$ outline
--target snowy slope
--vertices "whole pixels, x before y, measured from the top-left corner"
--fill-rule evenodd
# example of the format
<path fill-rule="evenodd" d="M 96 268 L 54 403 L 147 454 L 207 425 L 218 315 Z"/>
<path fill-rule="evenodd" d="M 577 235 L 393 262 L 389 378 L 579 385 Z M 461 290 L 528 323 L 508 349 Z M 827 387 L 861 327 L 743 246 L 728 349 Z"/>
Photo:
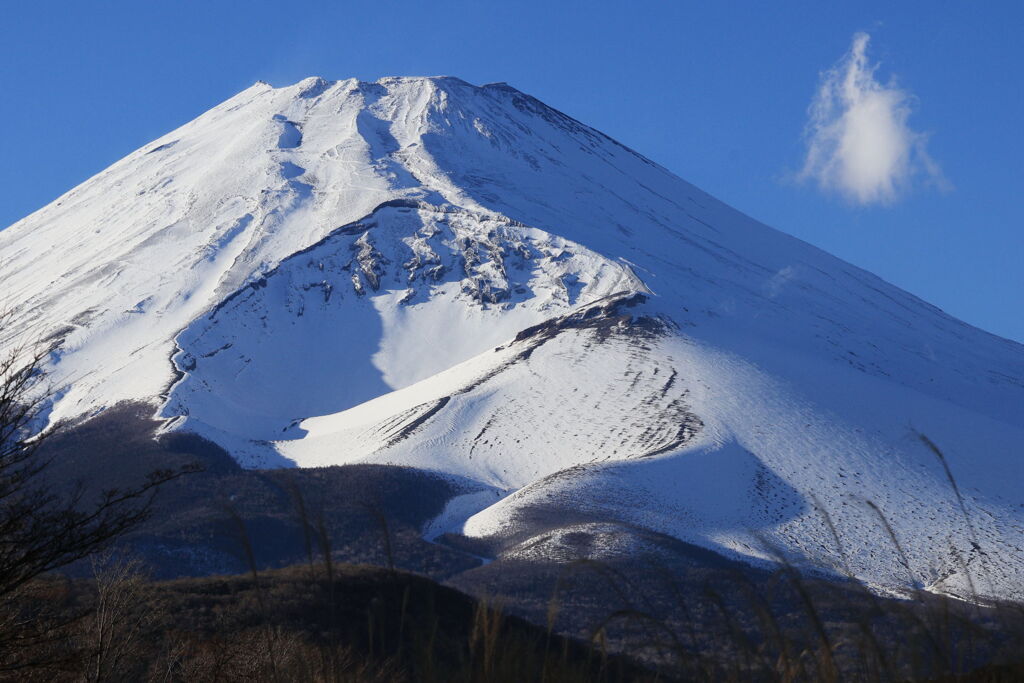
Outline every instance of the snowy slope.
<path fill-rule="evenodd" d="M 0 332 L 3 348 L 43 338 L 56 344 L 50 371 L 62 388 L 51 418 L 84 417 L 123 400 L 149 400 L 169 428 L 195 431 L 222 444 L 247 466 L 310 466 L 351 462 L 398 463 L 446 473 L 470 483 L 426 532 L 462 531 L 509 555 L 551 545 L 560 528 L 607 530 L 611 522 L 636 525 L 734 555 L 763 559 L 778 551 L 814 566 L 839 568 L 845 555 L 856 574 L 881 585 L 898 586 L 911 580 L 866 499 L 887 514 L 908 554 L 912 581 L 941 591 L 966 590 L 965 564 L 987 592 L 1020 596 L 1024 571 L 1024 347 L 971 327 L 871 275 L 746 217 L 601 134 L 502 83 L 477 88 L 454 78 L 388 78 L 375 83 L 311 79 L 280 89 L 260 83 L 131 155 L 0 234 L 0 291 L 16 322 Z M 965 519 L 942 466 L 912 431 L 922 431 L 944 448 L 970 515 Z M 842 554 L 820 511 L 834 517 Z"/>

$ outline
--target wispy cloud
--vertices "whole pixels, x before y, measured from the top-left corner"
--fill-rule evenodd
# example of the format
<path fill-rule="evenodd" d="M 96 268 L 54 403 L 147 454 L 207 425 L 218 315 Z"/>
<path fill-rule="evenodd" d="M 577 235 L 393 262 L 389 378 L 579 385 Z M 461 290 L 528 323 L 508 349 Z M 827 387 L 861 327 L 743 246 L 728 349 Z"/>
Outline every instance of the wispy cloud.
<path fill-rule="evenodd" d="M 891 203 L 918 178 L 944 188 L 948 186 L 939 167 L 926 152 L 926 136 L 911 129 L 908 124 L 914 98 L 892 80 L 884 86 L 874 76 L 879 65 L 870 63 L 866 52 L 870 38 L 867 33 L 856 33 L 851 48 L 836 66 L 823 74 L 819 89 L 809 109 L 810 119 L 806 128 L 807 154 L 800 178 L 815 180 L 823 190 L 837 192 L 858 204 Z"/>

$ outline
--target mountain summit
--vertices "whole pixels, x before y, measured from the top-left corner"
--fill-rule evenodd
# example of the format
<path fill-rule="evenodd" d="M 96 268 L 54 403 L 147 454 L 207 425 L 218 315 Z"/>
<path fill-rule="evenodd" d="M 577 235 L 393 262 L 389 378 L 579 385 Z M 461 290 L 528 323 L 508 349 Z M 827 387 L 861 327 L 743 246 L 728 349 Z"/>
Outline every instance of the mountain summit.
<path fill-rule="evenodd" d="M 455 78 L 386 78 L 374 83 L 309 78 L 287 88 L 255 85 L 115 164 L 0 234 L 0 287 L 14 318 L 0 333 L 0 348 L 43 339 L 55 345 L 49 368 L 58 387 L 50 420 L 86 418 L 123 401 L 149 401 L 167 430 L 189 430 L 220 444 L 246 467 L 317 466 L 355 462 L 400 464 L 447 475 L 463 490 L 423 533 L 462 532 L 502 557 L 568 557 L 585 537 L 593 555 L 632 554 L 651 531 L 758 563 L 782 554 L 796 564 L 839 569 L 843 553 L 855 575 L 882 587 L 914 584 L 961 594 L 982 556 L 993 570 L 978 591 L 1022 598 L 1024 569 L 1024 347 L 969 326 L 868 273 L 751 219 L 613 140 L 504 83 L 476 87 Z M 961 507 L 941 461 L 913 436 L 916 430 L 942 446 L 965 500 Z M 891 520 L 910 567 L 891 544 L 867 500 Z"/>

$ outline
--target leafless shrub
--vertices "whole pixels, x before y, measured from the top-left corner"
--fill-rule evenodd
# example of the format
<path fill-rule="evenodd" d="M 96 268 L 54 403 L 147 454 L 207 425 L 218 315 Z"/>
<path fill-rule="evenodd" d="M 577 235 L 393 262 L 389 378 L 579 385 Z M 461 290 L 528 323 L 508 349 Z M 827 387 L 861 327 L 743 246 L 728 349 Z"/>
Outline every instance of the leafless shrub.
<path fill-rule="evenodd" d="M 39 629 L 43 623 L 60 632 L 66 625 L 59 619 L 52 624 L 38 614 L 28 622 L 16 615 L 24 615 L 26 591 L 32 592 L 29 585 L 48 573 L 88 557 L 106 548 L 112 541 L 148 519 L 157 490 L 167 482 L 194 470 L 191 466 L 176 470 L 158 470 L 150 473 L 142 483 L 130 488 L 102 490 L 94 500 L 89 498 L 82 483 L 69 489 L 47 477 L 50 461 L 38 457 L 40 447 L 54 432 L 41 429 L 52 392 L 45 385 L 44 363 L 50 351 L 45 346 L 15 348 L 0 358 L 0 616 L 0 658 L 0 673 L 23 669 L 29 661 L 37 665 L 46 649 L 38 646 L 49 639 L 48 631 Z M 0 328 L 10 319 L 0 314 Z"/>

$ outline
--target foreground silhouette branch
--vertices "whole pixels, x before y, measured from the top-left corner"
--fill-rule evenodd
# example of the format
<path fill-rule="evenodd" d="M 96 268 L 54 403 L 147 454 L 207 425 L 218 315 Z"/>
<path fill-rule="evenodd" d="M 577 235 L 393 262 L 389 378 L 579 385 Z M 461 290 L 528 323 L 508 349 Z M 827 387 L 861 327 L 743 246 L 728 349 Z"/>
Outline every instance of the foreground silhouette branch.
<path fill-rule="evenodd" d="M 177 469 L 159 469 L 148 474 L 142 482 L 130 488 L 111 488 L 89 495 L 84 484 L 70 485 L 47 475 L 51 460 L 40 457 L 42 446 L 53 433 L 53 429 L 43 429 L 45 412 L 52 394 L 46 387 L 43 364 L 50 350 L 42 347 L 27 349 L 22 346 L 0 357 L 0 612 L 15 614 L 20 592 L 35 579 L 104 550 L 116 539 L 144 522 L 150 515 L 157 490 L 167 482 L 200 468 L 194 464 Z M 25 634 L 18 619 L 0 620 L 0 654 L 23 643 Z M 0 329 L 5 319 L 0 315 Z"/>

